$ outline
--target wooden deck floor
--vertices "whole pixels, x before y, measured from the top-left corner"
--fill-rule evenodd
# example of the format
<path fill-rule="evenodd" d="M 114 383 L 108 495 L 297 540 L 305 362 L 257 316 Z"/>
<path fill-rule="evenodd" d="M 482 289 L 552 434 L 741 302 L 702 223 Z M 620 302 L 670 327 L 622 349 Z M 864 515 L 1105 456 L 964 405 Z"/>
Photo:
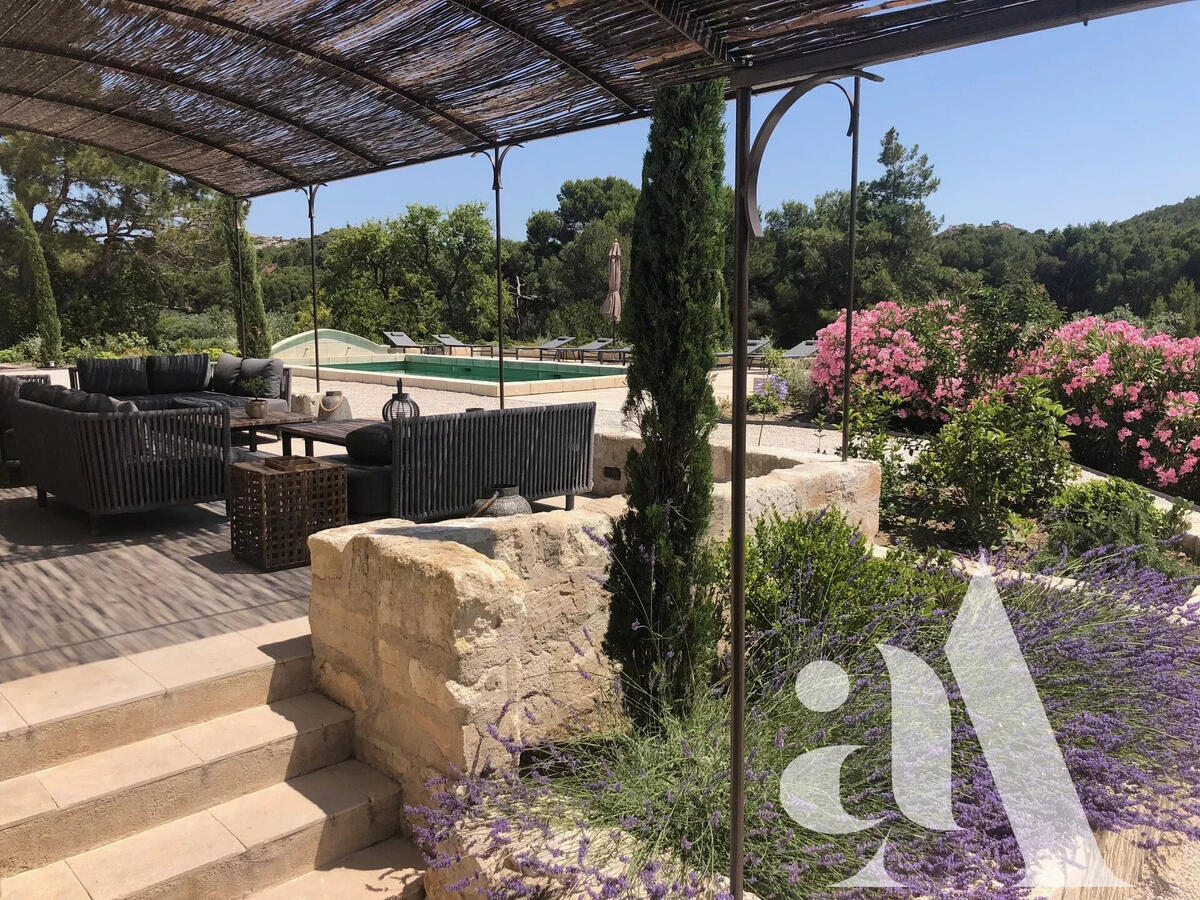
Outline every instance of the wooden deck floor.
<path fill-rule="evenodd" d="M 182 507 L 108 520 L 99 536 L 89 534 L 86 517 L 51 498 L 49 508 L 39 508 L 32 488 L 0 488 L 0 682 L 16 678 L 306 615 L 312 575 L 307 567 L 266 575 L 234 559 L 229 551 L 229 534 L 222 504 Z"/>

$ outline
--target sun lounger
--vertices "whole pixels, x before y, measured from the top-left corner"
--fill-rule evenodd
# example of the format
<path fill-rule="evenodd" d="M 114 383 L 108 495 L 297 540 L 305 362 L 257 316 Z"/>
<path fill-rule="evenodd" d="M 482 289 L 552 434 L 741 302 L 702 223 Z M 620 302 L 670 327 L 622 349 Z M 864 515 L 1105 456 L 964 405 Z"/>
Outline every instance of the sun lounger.
<path fill-rule="evenodd" d="M 623 346 L 614 348 L 610 347 L 599 350 L 596 353 L 597 362 L 602 363 L 614 363 L 622 365 L 627 365 L 633 349 L 629 344 Z"/>
<path fill-rule="evenodd" d="M 762 356 L 761 352 L 771 343 L 770 339 L 764 338 L 752 339 L 747 341 L 747 355 L 748 361 L 751 365 L 756 357 L 761 360 Z M 734 353 L 731 349 L 717 354 L 716 356 L 718 364 L 727 364 L 732 365 Z"/>
<path fill-rule="evenodd" d="M 455 350 L 460 348 L 468 350 L 471 357 L 475 356 L 477 350 L 479 355 L 495 356 L 495 348 L 490 344 L 465 344 L 451 334 L 438 334 L 433 337 L 441 344 L 443 354 L 448 352 L 452 354 Z"/>
<path fill-rule="evenodd" d="M 544 360 L 547 353 L 554 354 L 562 347 L 574 340 L 574 336 L 560 336 L 533 347 L 523 346 L 518 346 L 514 348 L 514 357 L 520 359 L 522 352 L 537 353 L 539 359 Z"/>
<path fill-rule="evenodd" d="M 586 353 L 597 353 L 602 349 L 613 343 L 614 339 L 608 338 L 595 340 L 587 344 L 576 347 L 565 346 L 557 350 L 556 359 L 565 360 L 573 358 L 583 363 Z"/>
<path fill-rule="evenodd" d="M 802 359 L 809 358 L 815 355 L 817 351 L 817 341 L 813 340 L 809 340 L 798 343 L 783 353 L 783 359 Z"/>
<path fill-rule="evenodd" d="M 424 353 L 430 352 L 434 349 L 433 345 L 424 345 L 418 344 L 409 337 L 405 332 L 398 331 L 396 332 L 383 332 L 383 337 L 387 344 L 393 348 L 398 349 L 416 351 Z"/>

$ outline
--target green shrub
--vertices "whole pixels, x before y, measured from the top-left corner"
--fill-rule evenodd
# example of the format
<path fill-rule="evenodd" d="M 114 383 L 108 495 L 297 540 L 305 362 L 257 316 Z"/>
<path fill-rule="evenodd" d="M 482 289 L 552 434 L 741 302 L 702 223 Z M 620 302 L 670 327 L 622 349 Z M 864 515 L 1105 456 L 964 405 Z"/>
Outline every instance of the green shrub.
<path fill-rule="evenodd" d="M 619 325 L 615 325 L 602 314 L 599 303 L 591 300 L 585 300 L 571 303 L 555 308 L 548 318 L 544 329 L 549 338 L 559 335 L 573 335 L 577 341 L 585 343 L 598 338 L 613 337 L 619 331 Z"/>
<path fill-rule="evenodd" d="M 903 440 L 890 435 L 887 428 L 900 404 L 900 398 L 855 386 L 851 400 L 849 453 L 851 457 L 876 461 L 881 470 L 880 509 L 881 524 L 892 525 L 907 511 L 910 504 L 909 496 L 910 456 L 913 439 Z"/>
<path fill-rule="evenodd" d="M 778 373 L 785 362 L 783 355 L 784 351 L 777 347 L 771 346 L 762 352 L 763 362 L 763 366 L 766 371 L 771 374 Z"/>
<path fill-rule="evenodd" d="M 885 557 L 875 557 L 855 527 L 837 510 L 832 507 L 821 512 L 782 519 L 775 510 L 756 521 L 748 547 L 746 585 L 748 631 L 756 635 L 754 655 L 774 658 L 797 650 L 790 644 L 797 623 L 786 621 L 798 617 L 810 622 L 837 620 L 851 634 L 866 628 L 881 609 L 898 602 L 911 606 L 912 613 L 929 613 L 936 605 L 955 606 L 962 594 L 961 580 L 916 564 L 917 557 L 908 551 L 894 550 Z"/>
<path fill-rule="evenodd" d="M 36 364 L 40 351 L 41 339 L 38 335 L 34 334 L 26 337 L 13 346 L 0 351 L 0 362 L 15 364 Z M 71 358 L 64 354 L 64 358 Z"/>
<path fill-rule="evenodd" d="M 1020 282 L 999 287 L 981 287 L 968 291 L 963 299 L 967 328 L 967 360 L 969 376 L 978 384 L 1006 371 L 1011 364 L 1009 354 L 1038 345 L 1050 330 L 1061 323 L 1062 314 L 1043 286 L 1025 278 Z"/>
<path fill-rule="evenodd" d="M 787 404 L 797 413 L 814 414 L 820 409 L 821 394 L 811 381 L 811 361 L 794 360 L 783 360 L 775 371 L 783 378 L 787 386 Z"/>
<path fill-rule="evenodd" d="M 1164 552 L 1162 544 L 1186 530 L 1186 505 L 1178 501 L 1168 512 L 1155 507 L 1153 496 L 1146 490 L 1126 480 L 1115 477 L 1070 485 L 1062 490 L 1053 500 L 1046 524 L 1050 552 L 1060 553 L 1064 548 L 1073 558 L 1106 547 L 1117 549 L 1138 548 L 1135 555 L 1141 564 L 1171 574 L 1180 573 L 1184 568 Z"/>
<path fill-rule="evenodd" d="M 1035 379 L 1024 379 L 1006 398 L 994 393 L 977 400 L 935 435 L 916 463 L 915 472 L 919 492 L 930 513 L 940 520 L 953 524 L 960 540 L 994 545 L 1003 539 L 1013 514 L 1026 514 L 1035 511 L 1063 487 L 1069 470 L 1069 452 L 1065 442 L 1070 433 L 1064 423 L 1065 409 L 1050 398 L 1044 383 Z"/>

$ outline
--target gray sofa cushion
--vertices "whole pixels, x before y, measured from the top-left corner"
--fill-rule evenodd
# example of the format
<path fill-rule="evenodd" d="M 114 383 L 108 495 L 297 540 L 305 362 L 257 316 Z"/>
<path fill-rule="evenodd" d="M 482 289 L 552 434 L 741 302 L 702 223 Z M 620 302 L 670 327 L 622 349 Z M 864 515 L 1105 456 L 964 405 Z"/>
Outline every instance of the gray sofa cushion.
<path fill-rule="evenodd" d="M 185 407 L 216 407 L 223 406 L 232 409 L 242 409 L 246 403 L 247 397 L 208 391 L 172 395 L 171 399 L 173 408 Z M 267 400 L 268 410 L 272 412 L 278 412 L 285 413 L 290 411 L 289 400 L 272 398 Z"/>
<path fill-rule="evenodd" d="M 151 393 L 147 372 L 145 358 L 132 357 L 116 359 L 82 358 L 77 361 L 79 388 L 87 393 L 96 392 L 114 396 L 124 396 L 143 395 Z"/>
<path fill-rule="evenodd" d="M 95 413 L 107 413 L 116 412 L 117 402 L 106 394 L 67 389 L 55 398 L 55 406 L 72 412 Z"/>
<path fill-rule="evenodd" d="M 57 397 L 69 389 L 61 385 L 47 384 L 32 382 L 26 382 L 21 384 L 19 391 L 19 399 L 55 406 Z"/>
<path fill-rule="evenodd" d="M 248 391 L 244 386 L 246 381 L 253 378 L 262 378 L 266 380 L 267 385 L 261 396 L 265 398 L 278 398 L 282 391 L 283 365 L 282 361 L 277 359 L 267 359 L 245 358 L 241 360 L 240 374 L 232 392 L 241 396 L 250 396 L 252 392 Z"/>
<path fill-rule="evenodd" d="M 112 398 L 119 401 L 129 401 L 135 404 L 139 410 L 148 411 L 165 410 L 175 408 L 175 396 L 170 394 L 140 394 L 127 396 L 119 396 Z"/>
<path fill-rule="evenodd" d="M 240 357 L 227 353 L 222 353 L 214 365 L 209 387 L 213 392 L 228 393 L 233 391 L 240 374 L 242 361 Z"/>
<path fill-rule="evenodd" d="M 393 426 L 388 422 L 380 422 L 357 429 L 349 433 L 346 439 L 347 453 L 355 462 L 379 465 L 392 465 L 392 448 Z"/>
<path fill-rule="evenodd" d="M 164 356 L 152 356 L 147 358 L 147 372 L 149 384 L 149 392 L 154 394 L 175 393 L 203 390 L 208 379 L 209 361 L 207 354 L 184 354 Z"/>

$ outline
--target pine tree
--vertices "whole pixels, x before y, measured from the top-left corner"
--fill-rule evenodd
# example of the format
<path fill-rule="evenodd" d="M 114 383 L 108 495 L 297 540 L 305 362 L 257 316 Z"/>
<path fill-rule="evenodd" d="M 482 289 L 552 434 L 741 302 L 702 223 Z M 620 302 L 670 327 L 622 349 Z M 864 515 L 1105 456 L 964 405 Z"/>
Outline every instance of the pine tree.
<path fill-rule="evenodd" d="M 32 275 L 31 296 L 39 341 L 38 365 L 47 366 L 58 362 L 62 354 L 61 326 L 45 257 L 37 229 L 27 210 L 15 197 L 11 205 L 17 223 L 16 231 L 23 246 L 29 268 Z"/>
<path fill-rule="evenodd" d="M 687 709 L 698 668 L 712 652 L 718 617 L 697 586 L 705 559 L 704 540 L 712 510 L 712 460 L 709 439 L 716 421 L 716 407 L 709 379 L 721 327 L 719 311 L 727 225 L 722 193 L 724 164 L 723 85 L 714 82 L 663 89 L 656 100 L 633 229 L 629 299 L 622 325 L 633 348 L 625 412 L 639 422 L 645 449 L 631 452 L 627 462 L 629 509 L 614 527 L 610 580 L 613 604 L 603 649 L 622 666 L 625 706 L 637 725 L 653 728 L 666 709 Z"/>
<path fill-rule="evenodd" d="M 241 353 L 247 357 L 260 358 L 269 357 L 272 344 L 268 331 L 256 250 L 245 224 L 245 208 L 241 217 L 242 227 L 238 230 L 236 203 L 244 202 L 231 197 L 222 197 L 219 202 L 222 237 L 229 255 L 235 315 L 238 321 L 238 340 Z M 242 298 L 237 297 L 239 261 L 241 268 L 241 280 Z"/>

